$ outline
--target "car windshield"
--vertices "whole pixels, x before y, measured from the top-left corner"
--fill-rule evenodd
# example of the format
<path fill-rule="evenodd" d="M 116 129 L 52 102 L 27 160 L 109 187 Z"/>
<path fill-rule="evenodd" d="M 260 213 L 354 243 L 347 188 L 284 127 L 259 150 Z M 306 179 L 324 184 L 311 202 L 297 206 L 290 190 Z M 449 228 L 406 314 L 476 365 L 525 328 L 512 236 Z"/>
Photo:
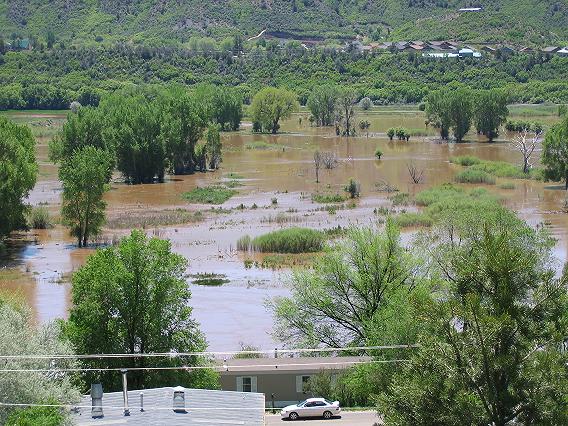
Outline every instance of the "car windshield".
<path fill-rule="evenodd" d="M 303 401 L 298 403 L 297 406 L 298 407 L 302 407 L 306 404 L 307 400 L 305 400 Z"/>

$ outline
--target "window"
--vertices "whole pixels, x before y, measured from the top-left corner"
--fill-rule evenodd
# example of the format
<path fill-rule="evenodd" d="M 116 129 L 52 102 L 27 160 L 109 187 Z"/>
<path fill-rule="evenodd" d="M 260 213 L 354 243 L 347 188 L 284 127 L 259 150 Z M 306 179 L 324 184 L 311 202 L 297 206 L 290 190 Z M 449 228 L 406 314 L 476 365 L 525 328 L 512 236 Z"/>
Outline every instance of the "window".
<path fill-rule="evenodd" d="M 297 393 L 306 393 L 308 390 L 308 384 L 311 376 L 309 375 L 303 375 L 301 376 L 296 376 L 296 389 Z"/>
<path fill-rule="evenodd" d="M 314 406 L 326 406 L 327 404 L 325 402 L 321 401 L 316 401 L 312 404 L 314 404 Z"/>
<path fill-rule="evenodd" d="M 237 386 L 237 391 L 242 392 L 257 392 L 257 378 L 254 376 L 241 376 L 236 378 Z"/>
<path fill-rule="evenodd" d="M 245 392 L 252 392 L 252 378 L 250 377 L 243 377 L 242 380 L 242 391 Z"/>

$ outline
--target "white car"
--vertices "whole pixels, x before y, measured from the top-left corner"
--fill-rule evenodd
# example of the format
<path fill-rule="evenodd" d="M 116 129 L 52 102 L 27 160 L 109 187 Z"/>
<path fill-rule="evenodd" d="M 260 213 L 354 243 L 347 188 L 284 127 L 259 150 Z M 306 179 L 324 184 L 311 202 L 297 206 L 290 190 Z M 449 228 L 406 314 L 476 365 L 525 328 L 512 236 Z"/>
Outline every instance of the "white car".
<path fill-rule="evenodd" d="M 284 407 L 281 412 L 282 419 L 296 420 L 299 418 L 318 417 L 322 417 L 325 419 L 329 419 L 340 414 L 341 410 L 338 401 L 330 402 L 323 398 L 310 398 L 297 404 Z"/>

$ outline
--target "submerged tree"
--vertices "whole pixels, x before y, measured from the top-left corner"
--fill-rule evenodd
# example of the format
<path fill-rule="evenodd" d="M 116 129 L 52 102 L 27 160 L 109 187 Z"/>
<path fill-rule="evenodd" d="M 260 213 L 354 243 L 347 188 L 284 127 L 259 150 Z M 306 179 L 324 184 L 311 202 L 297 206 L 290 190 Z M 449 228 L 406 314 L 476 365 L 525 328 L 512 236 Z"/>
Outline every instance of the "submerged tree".
<path fill-rule="evenodd" d="M 448 105 L 449 111 L 450 123 L 456 142 L 461 142 L 470 129 L 473 115 L 473 95 L 471 91 L 467 89 L 459 89 L 452 92 L 449 96 Z"/>
<path fill-rule="evenodd" d="M 329 85 L 322 86 L 318 86 L 313 89 L 307 100 L 307 106 L 311 113 L 317 126 L 331 126 L 334 122 L 339 91 L 335 86 Z"/>
<path fill-rule="evenodd" d="M 103 196 L 107 189 L 108 174 L 111 169 L 112 160 L 108 152 L 91 146 L 86 146 L 75 151 L 61 166 L 59 172 L 59 177 L 63 184 L 62 205 L 62 215 L 64 223 L 71 228 L 71 232 L 77 239 L 79 248 L 87 245 L 90 238 L 97 235 L 104 222 L 106 205 Z"/>
<path fill-rule="evenodd" d="M 15 124 L 4 117 L 0 117 L 0 238 L 14 230 L 25 226 L 25 214 L 27 210 L 24 200 L 36 183 L 38 167 L 35 156 L 35 140 L 29 127 Z"/>
<path fill-rule="evenodd" d="M 340 134 L 343 136 L 355 136 L 355 105 L 357 100 L 357 96 L 355 92 L 349 89 L 342 89 L 339 94 L 337 102 L 337 116 L 336 120 L 340 130 Z"/>
<path fill-rule="evenodd" d="M 250 108 L 253 124 L 253 128 L 259 131 L 269 132 L 276 134 L 280 127 L 279 120 L 289 118 L 298 108 L 298 104 L 295 94 L 287 90 L 270 87 L 266 87 L 258 92 L 254 97 Z"/>
<path fill-rule="evenodd" d="M 509 113 L 507 106 L 508 101 L 508 97 L 504 92 L 492 89 L 494 90 L 486 90 L 478 92 L 475 96 L 474 107 L 474 115 L 475 125 L 478 133 L 485 135 L 491 143 L 498 134 L 500 126 L 505 122 Z"/>
<path fill-rule="evenodd" d="M 555 125 L 547 131 L 542 147 L 543 151 L 541 160 L 545 168 L 545 179 L 553 181 L 564 181 L 566 190 L 568 190 L 568 116 L 562 122 Z"/>
<path fill-rule="evenodd" d="M 538 132 L 533 134 L 529 136 L 528 130 L 525 129 L 519 134 L 514 137 L 512 141 L 512 144 L 515 149 L 521 153 L 523 161 L 523 173 L 527 174 L 532 166 L 531 161 L 532 156 L 535 151 L 540 144 L 541 140 L 542 132 Z"/>
<path fill-rule="evenodd" d="M 131 235 L 122 240 L 118 246 L 101 249 L 87 259 L 87 263 L 72 276 L 72 295 L 73 305 L 66 327 L 66 333 L 80 354 L 102 353 L 118 353 L 137 354 L 157 352 L 186 352 L 203 351 L 206 347 L 206 342 L 191 314 L 192 310 L 189 304 L 191 295 L 184 277 L 187 265 L 186 259 L 171 252 L 171 242 L 154 238 L 148 239 L 142 231 L 132 231 Z M 217 376 L 210 371 L 201 369 L 194 372 L 181 368 L 177 370 L 158 370 L 152 371 L 138 370 L 129 372 L 129 381 L 134 389 L 163 386 L 168 386 L 174 383 L 189 387 L 217 387 Z M 95 368 L 129 367 L 142 368 L 149 365 L 147 358 L 118 358 L 114 359 L 91 359 L 84 361 L 87 366 Z M 120 375 L 115 372 L 88 373 L 88 383 L 99 379 L 107 391 L 121 389 Z M 193 366 L 202 362 L 198 356 L 180 358 L 172 357 L 152 359 L 152 366 L 159 367 Z"/>
<path fill-rule="evenodd" d="M 438 90 L 432 92 L 427 96 L 425 110 L 427 118 L 427 123 L 434 127 L 439 129 L 441 139 L 448 139 L 450 127 L 452 122 L 450 113 L 449 96 L 447 91 Z"/>

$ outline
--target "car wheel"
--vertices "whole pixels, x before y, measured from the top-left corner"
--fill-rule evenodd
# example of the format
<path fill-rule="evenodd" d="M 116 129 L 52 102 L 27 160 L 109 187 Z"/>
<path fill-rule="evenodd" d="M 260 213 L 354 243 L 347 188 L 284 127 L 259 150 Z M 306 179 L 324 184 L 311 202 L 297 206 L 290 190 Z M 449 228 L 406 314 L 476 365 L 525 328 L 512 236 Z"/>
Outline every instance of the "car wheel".
<path fill-rule="evenodd" d="M 298 419 L 299 417 L 299 415 L 295 412 L 291 412 L 289 415 L 289 419 L 293 421 Z"/>
<path fill-rule="evenodd" d="M 323 418 L 327 420 L 332 418 L 333 415 L 332 414 L 330 411 L 325 411 L 323 414 Z"/>

